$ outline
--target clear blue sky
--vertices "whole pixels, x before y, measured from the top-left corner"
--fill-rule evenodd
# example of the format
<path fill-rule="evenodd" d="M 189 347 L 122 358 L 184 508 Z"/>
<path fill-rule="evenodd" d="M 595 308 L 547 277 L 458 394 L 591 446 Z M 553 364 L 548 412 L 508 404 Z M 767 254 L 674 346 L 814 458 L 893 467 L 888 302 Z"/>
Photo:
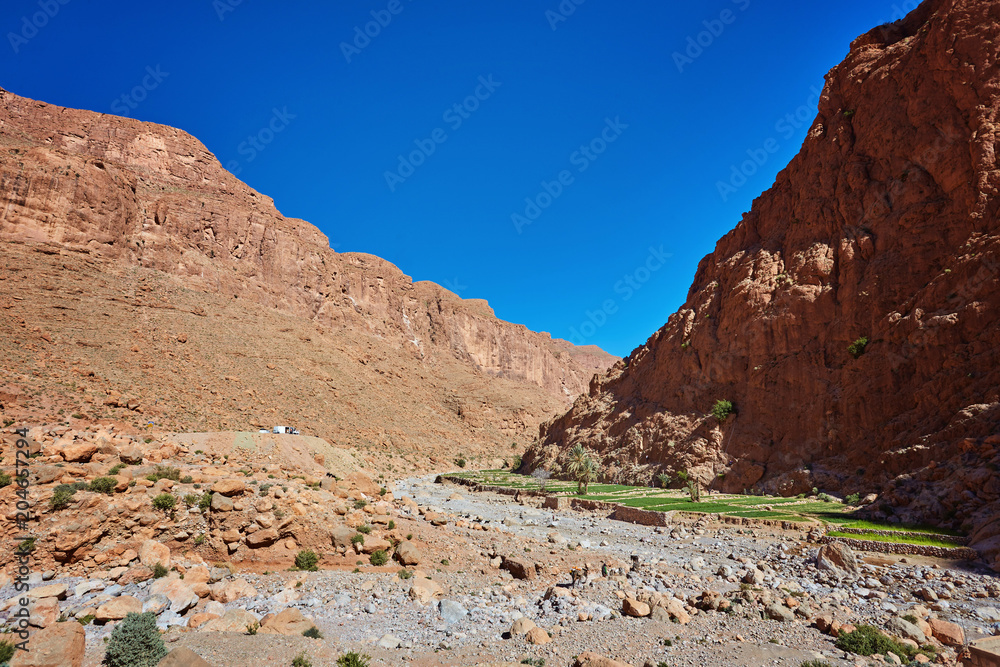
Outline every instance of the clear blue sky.
<path fill-rule="evenodd" d="M 392 261 L 416 280 L 433 280 L 466 297 L 486 298 L 502 318 L 624 355 L 645 341 L 684 300 L 698 262 L 735 223 L 797 151 L 816 110 L 811 88 L 822 88 L 824 74 L 846 55 L 851 39 L 913 7 L 913 0 L 854 0 L 831 5 L 785 0 L 715 0 L 678 3 L 659 0 L 524 0 L 509 2 L 421 0 L 312 2 L 245 0 L 146 2 L 59 0 L 7 0 L 1 16 L 0 85 L 26 97 L 176 126 L 192 133 L 253 188 L 273 197 L 282 214 L 307 219 L 325 232 L 336 250 L 370 252 Z M 722 199 L 717 184 L 769 141 L 772 152 L 746 183 Z M 806 121 L 797 127 L 777 123 L 804 105 Z M 433 154 L 415 156 L 413 173 L 398 159 L 420 149 Z M 691 38 L 705 45 L 677 65 Z M 524 199 L 548 206 L 534 211 Z"/>

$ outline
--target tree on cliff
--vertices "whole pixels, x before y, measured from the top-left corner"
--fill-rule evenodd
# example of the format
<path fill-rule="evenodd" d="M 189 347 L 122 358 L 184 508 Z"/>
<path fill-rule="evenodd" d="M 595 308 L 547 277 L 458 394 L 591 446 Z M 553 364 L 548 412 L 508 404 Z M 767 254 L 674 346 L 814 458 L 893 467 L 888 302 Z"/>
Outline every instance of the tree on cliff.
<path fill-rule="evenodd" d="M 578 444 L 569 451 L 569 460 L 567 466 L 567 470 L 578 483 L 578 495 L 586 495 L 590 482 L 595 481 L 599 471 L 599 465 L 591 458 L 582 445 Z"/>

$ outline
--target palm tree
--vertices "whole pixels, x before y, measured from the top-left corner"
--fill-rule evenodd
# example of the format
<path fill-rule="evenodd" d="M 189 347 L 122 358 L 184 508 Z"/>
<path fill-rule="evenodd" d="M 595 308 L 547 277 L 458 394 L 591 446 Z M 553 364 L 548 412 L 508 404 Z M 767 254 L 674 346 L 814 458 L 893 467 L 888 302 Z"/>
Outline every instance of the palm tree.
<path fill-rule="evenodd" d="M 569 451 L 568 456 L 567 470 L 578 483 L 578 495 L 586 495 L 590 482 L 595 480 L 599 471 L 599 466 L 590 456 L 581 444 L 577 444 Z"/>

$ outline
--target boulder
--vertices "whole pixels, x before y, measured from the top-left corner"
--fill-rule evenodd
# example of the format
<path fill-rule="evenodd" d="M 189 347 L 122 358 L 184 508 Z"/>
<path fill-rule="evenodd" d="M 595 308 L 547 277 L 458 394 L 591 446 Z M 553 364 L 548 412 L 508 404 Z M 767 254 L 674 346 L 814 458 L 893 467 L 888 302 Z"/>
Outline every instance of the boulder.
<path fill-rule="evenodd" d="M 859 570 L 856 558 L 850 547 L 838 540 L 820 547 L 817 557 L 817 569 L 826 570 L 839 575 L 849 574 L 854 575 L 858 574 Z"/>
<path fill-rule="evenodd" d="M 211 510 L 217 512 L 232 512 L 234 508 L 234 502 L 229 498 L 220 494 L 215 493 L 212 495 L 211 506 Z"/>
<path fill-rule="evenodd" d="M 403 566 L 414 566 L 419 564 L 422 559 L 422 554 L 412 542 L 406 541 L 402 541 L 396 550 L 395 557 Z"/>
<path fill-rule="evenodd" d="M 165 567 L 169 568 L 171 564 L 171 557 L 169 548 L 165 545 L 154 540 L 147 540 L 139 547 L 138 556 L 141 564 L 149 568 L 153 568 L 158 563 Z"/>
<path fill-rule="evenodd" d="M 965 637 L 963 628 L 957 624 L 935 618 L 931 618 L 926 621 L 934 638 L 946 645 L 955 647 L 959 647 L 965 645 Z"/>
<path fill-rule="evenodd" d="M 269 546 L 277 542 L 280 536 L 277 530 L 273 528 L 268 528 L 254 532 L 246 537 L 246 543 L 251 548 L 261 548 Z"/>
<path fill-rule="evenodd" d="M 790 622 L 794 620 L 794 613 L 782 604 L 775 602 L 766 606 L 765 611 L 766 614 L 770 619 L 783 622 Z"/>
<path fill-rule="evenodd" d="M 149 588 L 150 595 L 163 595 L 170 601 L 170 610 L 175 613 L 180 614 L 198 603 L 199 597 L 192 588 L 179 578 L 167 577 L 156 580 Z"/>
<path fill-rule="evenodd" d="M 226 582 L 219 582 L 210 586 L 211 596 L 215 601 L 225 604 L 233 602 L 243 597 L 254 597 L 257 593 L 255 588 L 243 579 L 236 579 Z"/>
<path fill-rule="evenodd" d="M 537 625 L 530 619 L 526 617 L 522 617 L 515 620 L 512 625 L 510 631 L 510 635 L 513 637 L 520 637 L 526 634 L 526 633 Z"/>
<path fill-rule="evenodd" d="M 64 584 L 51 584 L 46 586 L 36 587 L 28 591 L 27 596 L 29 599 L 56 598 L 60 600 L 66 599 L 67 595 L 67 586 Z"/>
<path fill-rule="evenodd" d="M 384 539 L 376 537 L 368 536 L 361 548 L 363 553 L 371 555 L 377 551 L 384 551 L 388 552 L 391 548 L 391 543 Z"/>
<path fill-rule="evenodd" d="M 500 568 L 507 570 L 516 579 L 528 580 L 533 579 L 536 575 L 536 570 L 534 564 L 522 559 L 504 557 Z"/>
<path fill-rule="evenodd" d="M 443 620 L 450 625 L 464 620 L 468 616 L 468 612 L 459 602 L 452 600 L 443 600 L 440 604 L 440 613 Z"/>
<path fill-rule="evenodd" d="M 572 667 L 632 667 L 631 665 L 613 660 L 588 651 L 578 655 Z"/>
<path fill-rule="evenodd" d="M 142 613 L 142 603 L 135 597 L 123 595 L 115 598 L 99 606 L 95 614 L 95 621 L 98 623 L 105 623 L 112 620 L 123 620 L 128 613 Z"/>
<path fill-rule="evenodd" d="M 209 621 L 200 627 L 200 631 L 211 632 L 234 632 L 245 633 L 248 626 L 253 624 L 259 622 L 258 617 L 252 613 L 242 609 L 231 609 L 225 613 L 222 617 Z"/>
<path fill-rule="evenodd" d="M 82 667 L 86 649 L 86 640 L 84 628 L 80 623 L 72 622 L 55 623 L 33 634 L 28 641 L 28 651 L 16 651 L 10 663 L 11 667 Z"/>
<path fill-rule="evenodd" d="M 135 445 L 126 447 L 120 449 L 118 454 L 119 458 L 123 463 L 130 464 L 140 464 L 143 459 L 143 451 Z"/>
<path fill-rule="evenodd" d="M 647 604 L 631 598 L 626 598 L 623 600 L 622 613 L 626 615 L 638 618 L 649 616 L 651 612 L 651 607 Z"/>
<path fill-rule="evenodd" d="M 352 548 L 351 538 L 356 534 L 355 530 L 349 527 L 343 525 L 334 528 L 331 532 L 331 540 L 334 547 L 343 547 L 348 549 Z"/>
<path fill-rule="evenodd" d="M 440 584 L 432 580 L 420 577 L 415 577 L 409 591 L 409 597 L 419 604 L 424 605 L 436 599 L 440 599 L 444 597 L 444 591 Z"/>
<path fill-rule="evenodd" d="M 56 623 L 60 615 L 59 602 L 57 598 L 49 597 L 50 598 L 29 599 L 28 609 L 29 615 L 29 622 L 31 626 L 42 628 L 50 626 Z"/>
<path fill-rule="evenodd" d="M 914 624 L 898 616 L 894 616 L 888 621 L 887 626 L 890 632 L 903 639 L 909 639 L 915 642 L 919 645 L 926 643 L 926 635 Z"/>
<path fill-rule="evenodd" d="M 303 615 L 298 609 L 292 608 L 287 608 L 265 620 L 260 632 L 264 634 L 276 634 L 288 636 L 300 636 L 306 631 L 317 626 Z"/>
<path fill-rule="evenodd" d="M 551 639 L 548 633 L 540 627 L 535 626 L 526 632 L 525 638 L 528 643 L 536 645 L 541 645 L 549 643 Z"/>
<path fill-rule="evenodd" d="M 80 442 L 68 445 L 62 449 L 60 453 L 64 460 L 68 462 L 89 462 L 98 449 L 97 444 L 90 442 Z"/>
<path fill-rule="evenodd" d="M 157 667 L 214 667 L 189 648 L 183 647 L 178 647 L 169 652 L 157 665 Z"/>
<path fill-rule="evenodd" d="M 245 489 L 245 484 L 242 480 L 230 478 L 217 481 L 211 489 L 213 493 L 228 497 L 232 497 L 244 493 Z"/>

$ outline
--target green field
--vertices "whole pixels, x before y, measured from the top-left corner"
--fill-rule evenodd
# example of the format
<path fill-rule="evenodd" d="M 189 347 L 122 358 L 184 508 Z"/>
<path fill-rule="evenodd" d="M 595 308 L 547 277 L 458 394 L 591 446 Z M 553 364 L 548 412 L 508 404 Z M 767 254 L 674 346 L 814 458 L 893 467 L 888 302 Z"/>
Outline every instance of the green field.
<path fill-rule="evenodd" d="M 678 511 L 799 522 L 815 522 L 870 531 L 883 531 L 923 533 L 923 536 L 882 536 L 871 533 L 858 534 L 831 531 L 830 535 L 858 539 L 949 547 L 958 546 L 936 536 L 961 535 L 953 531 L 924 526 L 909 526 L 860 520 L 841 503 L 810 498 L 788 498 L 702 492 L 701 502 L 692 502 L 687 492 L 682 490 L 607 484 L 591 484 L 586 495 L 578 495 L 576 482 L 547 480 L 544 486 L 545 492 L 550 495 L 616 503 L 632 507 L 661 512 Z M 447 476 L 463 478 L 483 484 L 517 489 L 536 490 L 540 488 L 539 481 L 529 476 L 515 474 L 505 470 L 484 470 L 455 473 Z"/>

